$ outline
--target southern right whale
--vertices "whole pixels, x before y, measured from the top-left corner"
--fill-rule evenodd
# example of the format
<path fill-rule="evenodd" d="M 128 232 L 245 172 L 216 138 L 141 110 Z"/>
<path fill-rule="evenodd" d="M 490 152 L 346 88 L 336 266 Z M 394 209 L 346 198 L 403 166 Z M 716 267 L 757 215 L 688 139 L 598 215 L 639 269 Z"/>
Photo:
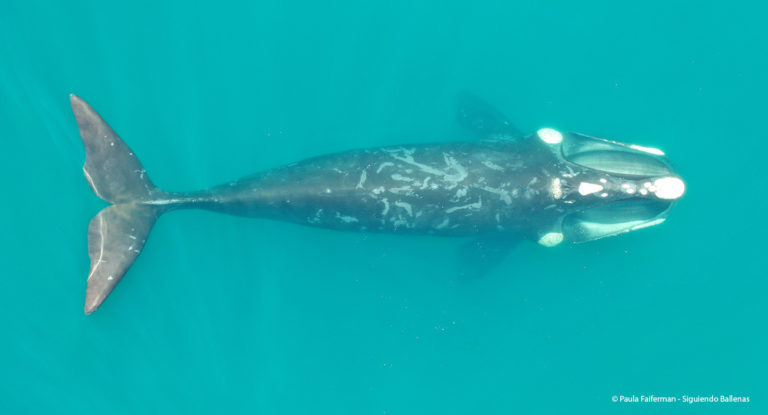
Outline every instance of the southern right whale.
<path fill-rule="evenodd" d="M 200 192 L 169 193 L 154 186 L 135 154 L 84 100 L 71 94 L 71 104 L 86 151 L 84 174 L 95 195 L 112 204 L 98 213 L 90 222 L 88 233 L 90 268 L 86 287 L 85 314 L 90 314 L 101 305 L 141 252 L 155 220 L 163 213 L 177 209 L 203 209 L 242 216 L 273 219 L 338 230 L 465 237 L 475 237 L 460 252 L 467 273 L 481 273 L 500 261 L 516 240 L 532 239 L 547 247 L 564 242 L 584 242 L 660 224 L 685 190 L 684 183 L 660 150 L 546 128 L 528 136 L 523 135 L 498 111 L 473 95 L 461 94 L 457 116 L 460 123 L 479 137 L 471 141 L 391 146 L 350 151 L 312 158 L 248 176 Z"/>

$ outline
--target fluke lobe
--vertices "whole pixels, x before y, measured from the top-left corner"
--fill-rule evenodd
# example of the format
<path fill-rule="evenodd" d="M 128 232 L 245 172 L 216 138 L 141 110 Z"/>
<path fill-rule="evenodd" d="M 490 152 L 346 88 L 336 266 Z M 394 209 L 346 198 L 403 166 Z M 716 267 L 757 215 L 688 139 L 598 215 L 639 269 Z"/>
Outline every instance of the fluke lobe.
<path fill-rule="evenodd" d="M 520 239 L 532 239 L 549 248 L 564 241 L 584 242 L 663 223 L 671 206 L 684 194 L 685 186 L 660 150 L 546 128 L 524 137 L 501 113 L 471 94 L 460 94 L 457 121 L 475 136 L 471 141 L 393 146 L 349 151 L 312 158 L 245 177 L 203 191 L 187 193 L 169 193 L 154 186 L 135 154 L 84 100 L 71 94 L 71 104 L 87 154 L 83 172 L 95 195 L 110 203 L 91 220 L 88 233 L 90 263 L 84 311 L 88 315 L 100 306 L 141 252 L 156 218 L 173 209 L 196 208 L 249 217 L 267 218 L 338 230 L 465 237 L 475 237 L 461 248 L 458 255 L 462 274 L 478 275 L 489 271 Z"/>

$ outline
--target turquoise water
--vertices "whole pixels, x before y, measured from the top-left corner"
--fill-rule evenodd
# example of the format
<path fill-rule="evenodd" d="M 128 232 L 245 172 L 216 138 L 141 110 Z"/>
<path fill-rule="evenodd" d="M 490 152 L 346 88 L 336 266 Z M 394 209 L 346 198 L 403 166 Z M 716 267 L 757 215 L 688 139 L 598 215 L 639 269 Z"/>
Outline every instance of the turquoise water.
<path fill-rule="evenodd" d="M 136 2 L 121 6 L 92 1 L 48 2 L 4 1 L 0 6 L 0 120 L 2 131 L 3 202 L 0 208 L 0 412 L 9 414 L 90 413 L 467 414 L 665 412 L 765 413 L 767 358 L 764 187 L 767 74 L 765 7 L 759 2 L 618 3 L 614 2 L 271 2 Z M 88 221 L 106 204 L 91 193 L 81 171 L 84 154 L 67 96 L 73 92 L 88 100 L 134 149 L 157 185 L 168 190 L 195 190 L 311 156 L 360 147 L 461 139 L 454 117 L 454 96 L 461 90 L 470 90 L 496 105 L 525 132 L 546 126 L 662 148 L 687 180 L 688 192 L 663 225 L 616 238 L 548 249 L 523 243 L 492 274 L 473 282 L 457 279 L 454 255 L 463 240 L 343 233 L 195 211 L 175 212 L 160 218 L 141 257 L 98 312 L 84 316 Z M 730 395 L 751 397 L 749 404 L 634 404 L 610 402 L 613 395 Z"/>

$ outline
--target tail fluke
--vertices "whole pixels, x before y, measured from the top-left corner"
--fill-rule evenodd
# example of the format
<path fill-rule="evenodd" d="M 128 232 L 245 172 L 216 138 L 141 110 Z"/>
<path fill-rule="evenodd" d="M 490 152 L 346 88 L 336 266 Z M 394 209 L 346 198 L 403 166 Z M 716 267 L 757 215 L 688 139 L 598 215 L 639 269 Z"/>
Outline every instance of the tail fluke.
<path fill-rule="evenodd" d="M 91 267 L 87 282 L 85 305 L 85 313 L 90 314 L 98 308 L 128 270 L 140 253 L 142 249 L 158 215 L 158 209 L 152 205 L 130 204 L 120 204 L 110 206 L 102 210 L 91 220 L 88 231 L 89 253 Z"/>
<path fill-rule="evenodd" d="M 140 253 L 155 221 L 162 212 L 162 207 L 151 203 L 166 198 L 167 194 L 159 190 L 153 185 L 135 154 L 86 102 L 71 94 L 71 104 L 86 151 L 86 160 L 83 171 L 94 193 L 104 200 L 114 204 L 102 210 L 91 220 L 88 233 L 89 253 L 91 265 L 86 288 L 85 313 L 89 314 L 97 309 L 125 274 Z"/>
<path fill-rule="evenodd" d="M 84 100 L 72 94 L 70 98 L 73 111 L 77 121 L 80 133 L 86 152 L 86 160 L 83 171 L 94 193 L 105 201 L 112 203 L 138 203 L 150 201 L 158 197 L 162 197 L 157 189 L 150 180 L 138 159 L 133 152 L 99 115 Z"/>

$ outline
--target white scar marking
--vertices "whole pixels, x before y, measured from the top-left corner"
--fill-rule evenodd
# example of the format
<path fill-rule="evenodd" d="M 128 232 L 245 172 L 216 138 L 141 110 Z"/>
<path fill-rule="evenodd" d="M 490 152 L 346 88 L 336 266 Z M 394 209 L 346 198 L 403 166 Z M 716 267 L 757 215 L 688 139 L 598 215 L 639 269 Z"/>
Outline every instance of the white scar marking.
<path fill-rule="evenodd" d="M 414 166 L 418 168 L 422 171 L 433 175 L 442 176 L 445 181 L 453 182 L 453 186 L 448 188 L 456 187 L 457 183 L 467 177 L 467 170 L 462 166 L 452 157 L 446 153 L 443 153 L 445 163 L 447 167 L 446 171 L 441 170 L 415 161 L 413 157 L 414 149 L 398 148 L 400 149 L 385 150 L 392 154 L 393 158 Z M 398 152 L 402 152 L 403 155 L 397 155 Z M 449 171 L 453 171 L 453 173 L 449 173 Z"/>
<path fill-rule="evenodd" d="M 414 179 L 400 175 L 401 174 L 392 174 L 391 177 L 394 180 L 399 181 L 403 181 L 410 182 L 414 180 Z"/>
<path fill-rule="evenodd" d="M 101 195 L 92 179 L 92 178 L 86 169 L 84 165 L 83 168 L 83 172 L 88 182 L 96 195 L 103 199 L 102 195 Z"/>
<path fill-rule="evenodd" d="M 162 199 L 160 200 L 153 200 L 145 202 L 143 202 L 144 204 L 155 205 L 163 205 L 181 203 L 185 202 L 185 200 L 183 199 Z"/>
<path fill-rule="evenodd" d="M 318 210 L 313 218 L 309 218 L 308 221 L 308 222 L 313 224 L 317 224 L 321 222 L 320 215 L 322 214 L 323 210 L 322 208 Z"/>
<path fill-rule="evenodd" d="M 396 228 L 402 225 L 405 225 L 407 228 L 408 222 L 408 221 L 401 216 L 398 216 L 395 220 L 395 218 L 392 219 L 393 225 Z"/>
<path fill-rule="evenodd" d="M 100 239 L 99 257 L 96 262 L 91 272 L 88 276 L 87 280 L 90 280 L 94 274 L 97 270 L 99 266 L 103 262 L 104 244 L 104 240 L 103 221 L 100 215 L 95 216 L 99 221 L 99 232 L 98 232 Z"/>
<path fill-rule="evenodd" d="M 359 182 L 356 187 L 356 189 L 363 189 L 363 186 L 367 178 L 367 173 L 365 169 L 364 169 L 361 174 Z"/>
<path fill-rule="evenodd" d="M 442 229 L 446 227 L 449 223 L 449 218 L 446 217 L 441 223 L 435 226 L 435 229 Z"/>
<path fill-rule="evenodd" d="M 446 213 L 451 213 L 459 210 L 468 209 L 478 209 L 482 208 L 482 200 L 480 197 L 477 202 L 466 205 L 454 207 L 445 210 Z"/>
<path fill-rule="evenodd" d="M 411 194 L 412 192 L 411 186 L 404 186 L 403 187 L 395 188 L 391 188 L 387 190 L 390 192 L 396 194 Z"/>
<path fill-rule="evenodd" d="M 508 191 L 503 189 L 492 188 L 488 186 L 483 186 L 485 187 L 480 187 L 480 189 L 494 194 L 499 195 L 500 199 L 506 203 L 508 205 L 512 203 L 512 199 Z"/>
<path fill-rule="evenodd" d="M 586 182 L 581 182 L 578 190 L 581 195 L 587 195 L 598 192 L 602 191 L 604 189 L 602 185 L 595 184 Z"/>
<path fill-rule="evenodd" d="M 442 171 L 434 168 L 427 165 L 422 164 L 415 161 L 412 155 L 415 151 L 413 148 L 409 150 L 404 148 L 398 148 L 400 149 L 386 150 L 391 153 L 393 158 L 414 166 L 420 169 L 425 172 L 436 175 L 444 176 L 446 174 Z M 404 156 L 399 156 L 394 153 L 403 152 Z"/>
<path fill-rule="evenodd" d="M 395 205 L 404 209 L 409 215 L 409 216 L 413 216 L 412 207 L 409 203 L 398 201 L 397 202 L 396 200 Z"/>
<path fill-rule="evenodd" d="M 338 211 L 336 214 L 336 217 L 340 219 L 342 222 L 346 223 L 350 223 L 359 222 L 359 220 L 357 218 L 345 215 L 341 215 Z"/>
<path fill-rule="evenodd" d="M 372 190 L 373 193 L 378 195 L 386 190 L 383 186 L 381 186 Z"/>
<path fill-rule="evenodd" d="M 390 206 L 387 198 L 383 198 L 382 201 L 383 204 L 384 202 L 384 208 L 381 214 L 384 216 L 389 212 Z"/>
<path fill-rule="evenodd" d="M 383 162 L 379 167 L 376 172 L 377 174 L 381 172 L 382 170 L 383 169 L 388 166 L 394 166 L 394 163 L 388 162 Z"/>
<path fill-rule="evenodd" d="M 504 168 L 500 166 L 493 163 L 493 162 L 485 160 L 482 164 L 491 169 L 499 171 L 504 171 Z"/>
<path fill-rule="evenodd" d="M 423 182 L 420 188 L 422 190 L 426 188 L 431 177 L 426 177 Z"/>
<path fill-rule="evenodd" d="M 454 182 L 458 182 L 464 180 L 468 174 L 466 169 L 462 166 L 452 157 L 444 152 L 443 156 L 446 164 L 449 170 L 453 169 L 455 172 L 454 174 L 450 174 L 444 173 L 444 179 L 448 181 Z"/>

